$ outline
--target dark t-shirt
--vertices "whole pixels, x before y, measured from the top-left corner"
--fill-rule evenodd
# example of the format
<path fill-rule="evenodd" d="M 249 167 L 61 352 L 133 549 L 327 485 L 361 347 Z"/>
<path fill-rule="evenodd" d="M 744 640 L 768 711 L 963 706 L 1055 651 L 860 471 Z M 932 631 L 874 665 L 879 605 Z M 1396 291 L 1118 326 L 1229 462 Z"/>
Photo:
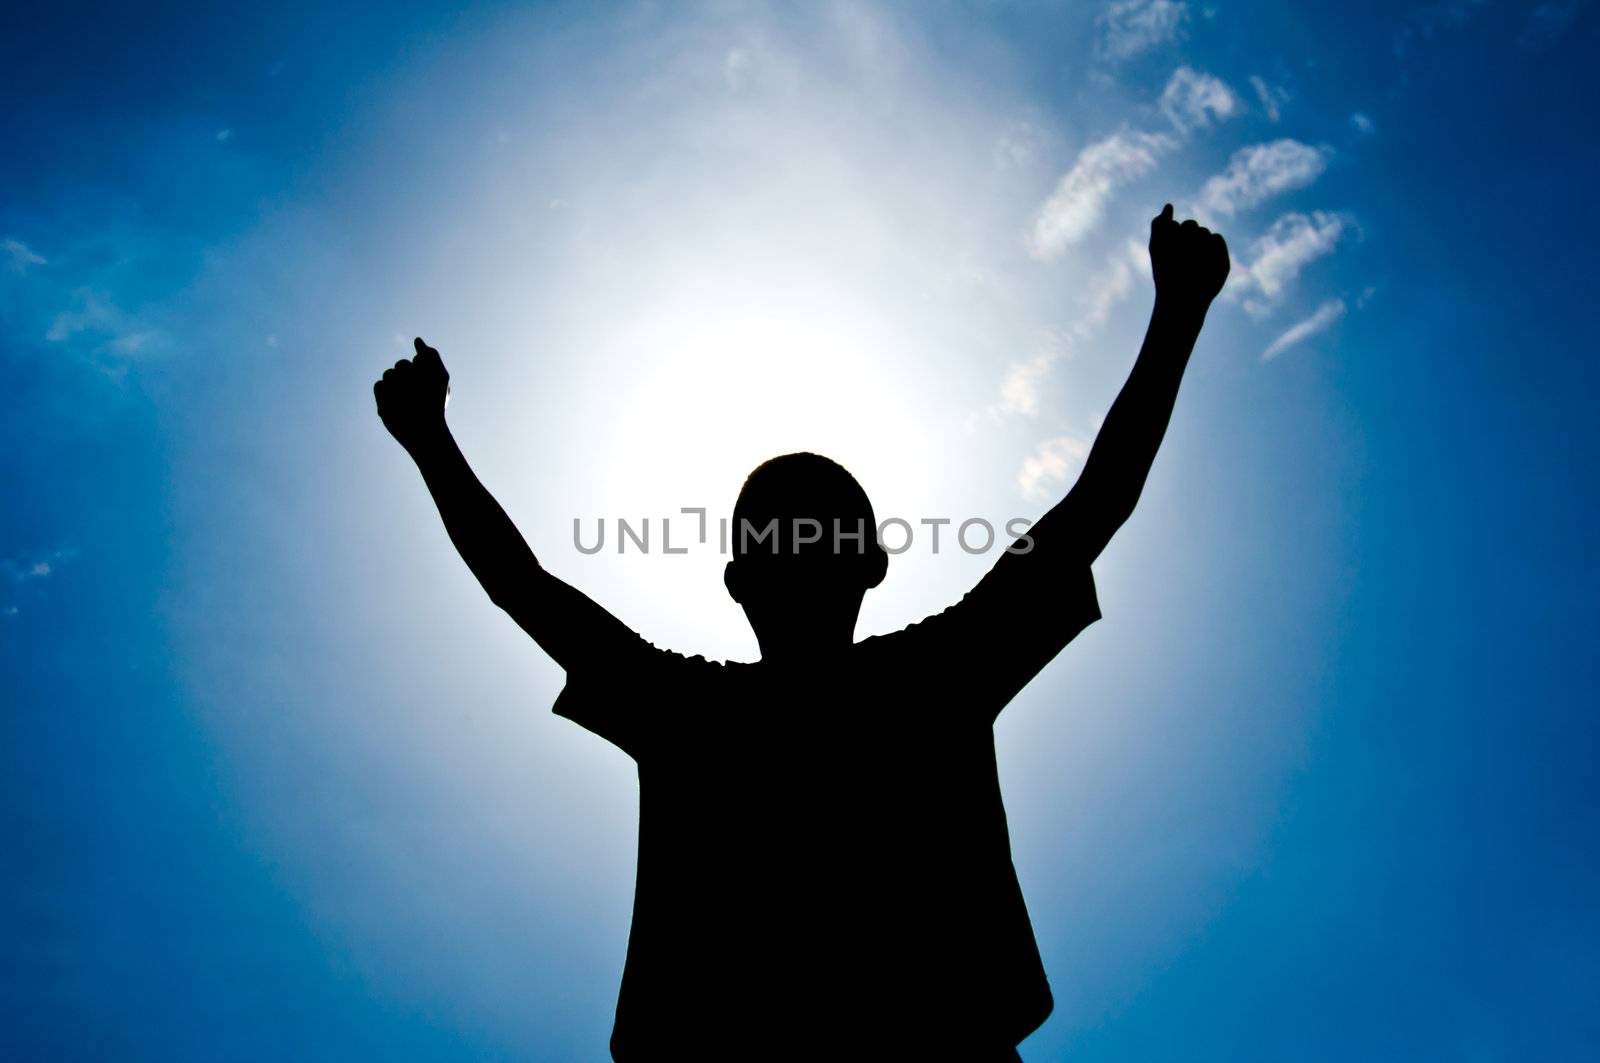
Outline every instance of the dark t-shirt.
<path fill-rule="evenodd" d="M 656 648 L 637 637 L 610 657 L 570 673 L 554 710 L 621 747 L 637 761 L 640 784 L 639 856 L 633 921 L 611 1047 L 615 1059 L 769 1057 L 808 1048 L 1014 1045 L 1044 1021 L 1053 1004 L 1012 862 L 994 755 L 992 725 L 1001 708 L 1074 636 L 1100 616 L 1091 572 L 1084 564 L 1065 571 L 1038 555 L 1006 555 L 960 604 L 893 634 L 865 639 L 836 657 L 799 670 L 765 664 L 717 663 Z"/>

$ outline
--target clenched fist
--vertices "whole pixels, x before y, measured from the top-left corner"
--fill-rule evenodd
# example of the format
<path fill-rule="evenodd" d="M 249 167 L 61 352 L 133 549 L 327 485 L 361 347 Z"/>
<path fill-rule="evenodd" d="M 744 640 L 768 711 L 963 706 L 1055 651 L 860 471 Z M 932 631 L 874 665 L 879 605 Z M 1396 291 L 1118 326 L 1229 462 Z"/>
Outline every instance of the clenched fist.
<path fill-rule="evenodd" d="M 445 403 L 449 392 L 448 375 L 437 350 L 426 345 L 421 338 L 416 338 L 414 358 L 398 360 L 374 385 L 378 414 L 391 435 L 409 451 L 443 431 Z"/>
<path fill-rule="evenodd" d="M 1172 204 L 1167 204 L 1161 214 L 1152 220 L 1149 247 L 1153 275 L 1158 301 L 1204 310 L 1221 290 L 1230 274 L 1231 260 L 1223 237 L 1199 225 L 1192 219 L 1179 223 L 1174 219 Z"/>

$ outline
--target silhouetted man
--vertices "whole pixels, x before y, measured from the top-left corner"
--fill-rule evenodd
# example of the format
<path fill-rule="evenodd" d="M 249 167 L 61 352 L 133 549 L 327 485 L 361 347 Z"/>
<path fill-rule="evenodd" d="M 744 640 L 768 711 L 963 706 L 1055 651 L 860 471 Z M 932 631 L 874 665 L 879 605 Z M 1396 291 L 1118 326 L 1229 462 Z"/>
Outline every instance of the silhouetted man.
<path fill-rule="evenodd" d="M 619 746 L 637 761 L 640 789 L 639 853 L 633 922 L 610 1048 L 617 1061 L 799 1058 L 1006 1060 L 1051 1011 L 1052 999 L 1015 874 L 994 759 L 992 723 L 1011 698 L 1099 613 L 1090 566 L 1136 504 L 1170 417 L 1183 372 L 1207 311 L 1230 271 L 1225 243 L 1193 221 L 1176 223 L 1169 204 L 1150 229 L 1155 308 L 1136 366 L 1108 414 L 1075 487 L 1030 532 L 1031 550 L 1009 549 L 962 602 L 896 633 L 854 641 L 863 594 L 883 580 L 887 564 L 868 497 L 847 470 L 815 454 L 790 454 L 767 461 L 749 476 L 736 502 L 725 588 L 743 608 L 760 643 L 758 663 L 719 663 L 655 648 L 581 593 L 543 569 L 510 520 L 474 475 L 445 425 L 447 374 L 437 352 L 417 339 L 415 358 L 396 363 L 375 386 L 379 415 L 417 463 L 454 544 L 486 591 L 568 674 L 554 710 Z"/>

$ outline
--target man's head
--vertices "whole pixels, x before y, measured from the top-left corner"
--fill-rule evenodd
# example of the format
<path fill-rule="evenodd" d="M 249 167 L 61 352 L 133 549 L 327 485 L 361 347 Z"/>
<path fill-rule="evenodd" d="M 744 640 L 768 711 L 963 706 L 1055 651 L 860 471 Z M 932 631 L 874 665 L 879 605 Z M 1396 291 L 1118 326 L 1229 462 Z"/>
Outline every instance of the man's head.
<path fill-rule="evenodd" d="M 853 476 L 833 460 L 811 453 L 793 453 L 765 461 L 748 476 L 736 502 L 730 531 L 733 558 L 725 568 L 725 586 L 744 609 L 762 645 L 764 655 L 850 642 L 864 591 L 880 584 L 886 572 L 887 556 L 877 542 L 875 516 L 869 499 Z"/>

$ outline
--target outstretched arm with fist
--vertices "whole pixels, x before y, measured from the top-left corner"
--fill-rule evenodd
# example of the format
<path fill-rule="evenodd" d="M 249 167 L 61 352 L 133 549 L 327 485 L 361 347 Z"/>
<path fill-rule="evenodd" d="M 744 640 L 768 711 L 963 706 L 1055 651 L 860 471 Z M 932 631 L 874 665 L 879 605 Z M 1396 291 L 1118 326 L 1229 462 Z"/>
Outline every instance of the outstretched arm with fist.
<path fill-rule="evenodd" d="M 1134 510 L 1170 419 L 1180 382 L 1209 307 L 1227 280 L 1231 260 L 1223 238 L 1191 220 L 1176 222 L 1170 203 L 1152 220 L 1149 248 L 1155 291 L 1154 309 L 1136 364 L 1104 421 L 1075 486 L 1029 533 L 1037 544 L 1084 561 L 1093 561 Z"/>
<path fill-rule="evenodd" d="M 638 639 L 632 631 L 587 597 L 543 569 L 512 521 L 473 472 L 446 425 L 445 412 L 449 377 L 438 351 L 417 338 L 414 357 L 396 362 L 373 387 L 381 422 L 415 462 L 438 509 L 450 539 L 492 601 L 508 613 L 557 663 L 570 670 L 589 656 L 605 654 L 622 640 Z"/>

